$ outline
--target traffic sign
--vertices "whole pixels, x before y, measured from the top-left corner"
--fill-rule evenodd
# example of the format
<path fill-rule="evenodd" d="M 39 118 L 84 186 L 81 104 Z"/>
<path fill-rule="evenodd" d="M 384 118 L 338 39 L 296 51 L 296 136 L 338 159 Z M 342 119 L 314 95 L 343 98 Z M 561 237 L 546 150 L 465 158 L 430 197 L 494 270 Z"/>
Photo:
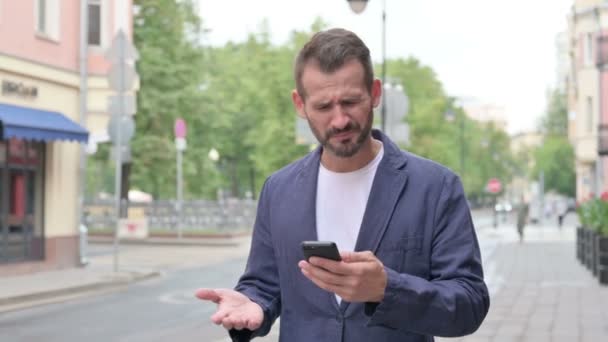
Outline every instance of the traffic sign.
<path fill-rule="evenodd" d="M 123 92 L 128 91 L 132 89 L 137 75 L 133 66 L 125 61 L 118 63 L 113 63 L 108 75 L 108 80 L 110 87 L 114 90 L 118 92 Z"/>
<path fill-rule="evenodd" d="M 489 180 L 486 187 L 488 192 L 495 194 L 500 192 L 502 190 L 502 186 L 501 182 L 497 179 L 495 178 L 493 178 Z"/>
<path fill-rule="evenodd" d="M 124 95 L 112 95 L 108 96 L 108 110 L 111 115 L 134 115 L 136 112 L 136 103 L 134 95 L 128 95 L 122 94 Z"/>
<path fill-rule="evenodd" d="M 123 30 L 121 29 L 114 38 L 110 47 L 106 54 L 106 58 L 113 63 L 116 62 L 120 62 L 126 59 L 135 60 L 139 59 L 139 54 L 137 50 L 129 40 Z"/>
<path fill-rule="evenodd" d="M 183 118 L 178 118 L 175 122 L 174 129 L 175 137 L 178 138 L 186 138 L 187 129 L 185 120 L 181 119 Z"/>
<path fill-rule="evenodd" d="M 115 144 L 118 140 L 118 135 L 120 131 L 120 139 L 121 145 L 126 145 L 132 138 L 135 132 L 135 123 L 132 116 L 125 115 L 113 115 L 109 120 L 107 129 L 110 140 Z M 119 130 L 119 125 L 121 126 Z"/>

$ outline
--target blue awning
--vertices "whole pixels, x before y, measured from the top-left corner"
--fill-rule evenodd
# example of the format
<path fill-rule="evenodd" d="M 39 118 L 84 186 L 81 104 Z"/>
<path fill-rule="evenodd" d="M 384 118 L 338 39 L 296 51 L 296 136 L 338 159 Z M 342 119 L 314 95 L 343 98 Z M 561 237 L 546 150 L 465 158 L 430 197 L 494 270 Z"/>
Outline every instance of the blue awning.
<path fill-rule="evenodd" d="M 0 103 L 0 139 L 18 138 L 28 140 L 48 141 L 59 140 L 70 140 L 87 143 L 89 134 L 88 131 L 78 124 L 60 113 Z"/>

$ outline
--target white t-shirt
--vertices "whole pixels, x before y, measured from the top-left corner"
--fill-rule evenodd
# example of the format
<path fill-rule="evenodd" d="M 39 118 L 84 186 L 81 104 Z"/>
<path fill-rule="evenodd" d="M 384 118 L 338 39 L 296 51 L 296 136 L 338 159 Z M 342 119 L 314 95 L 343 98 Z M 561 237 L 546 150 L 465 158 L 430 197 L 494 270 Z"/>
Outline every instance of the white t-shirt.
<path fill-rule="evenodd" d="M 362 168 L 355 171 L 339 173 L 328 170 L 321 164 L 319 168 L 316 202 L 316 224 L 318 241 L 334 241 L 340 251 L 354 251 L 355 246 L 371 189 L 377 168 L 383 156 L 384 151 L 382 146 L 374 159 Z M 336 295 L 337 301 L 341 301 L 340 297 Z"/>

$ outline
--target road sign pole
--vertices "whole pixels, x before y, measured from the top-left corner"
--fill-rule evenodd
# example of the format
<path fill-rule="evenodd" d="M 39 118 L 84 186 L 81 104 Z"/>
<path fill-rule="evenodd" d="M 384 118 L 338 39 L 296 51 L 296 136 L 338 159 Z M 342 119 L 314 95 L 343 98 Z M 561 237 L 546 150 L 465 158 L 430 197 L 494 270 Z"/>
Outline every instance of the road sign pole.
<path fill-rule="evenodd" d="M 177 165 L 176 184 L 177 201 L 176 206 L 178 239 L 182 239 L 182 224 L 183 202 L 183 174 L 182 170 L 183 158 L 183 152 L 186 148 L 186 122 L 180 118 L 175 121 L 174 130 L 177 156 L 176 161 Z"/>
<path fill-rule="evenodd" d="M 181 149 L 178 149 L 177 152 L 177 221 L 178 235 L 178 239 L 182 239 L 182 217 L 183 207 L 182 209 L 183 203 L 183 180 L 182 167 L 183 153 Z"/>
<path fill-rule="evenodd" d="M 116 151 L 115 156 L 115 188 L 116 222 L 114 238 L 114 264 L 113 266 L 114 272 L 118 272 L 119 266 L 119 233 L 121 206 L 121 187 L 122 173 L 121 142 L 122 118 L 124 106 L 124 98 L 121 96 L 119 100 L 119 109 L 117 129 L 117 138 L 115 144 Z M 120 69 L 121 78 L 119 94 L 124 92 L 124 63 L 119 63 L 121 70 Z M 124 44 L 119 44 L 119 60 L 124 61 Z"/>

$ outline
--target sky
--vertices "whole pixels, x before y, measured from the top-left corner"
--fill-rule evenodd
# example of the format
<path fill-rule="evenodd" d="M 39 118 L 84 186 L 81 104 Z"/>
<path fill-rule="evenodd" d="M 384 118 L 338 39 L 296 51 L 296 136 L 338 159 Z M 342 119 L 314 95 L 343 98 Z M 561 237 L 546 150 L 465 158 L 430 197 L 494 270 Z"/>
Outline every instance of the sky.
<path fill-rule="evenodd" d="M 386 58 L 406 58 L 412 55 L 434 70 L 449 95 L 504 107 L 509 133 L 514 133 L 534 130 L 545 109 L 547 89 L 555 85 L 557 57 L 556 34 L 567 29 L 567 16 L 574 0 L 384 0 L 386 8 Z M 250 32 L 258 32 L 262 20 L 267 19 L 273 41 L 278 44 L 286 42 L 292 30 L 308 30 L 315 18 L 320 17 L 332 27 L 342 27 L 358 34 L 371 50 L 373 61 L 382 61 L 382 12 L 383 0 L 370 0 L 364 12 L 358 15 L 352 12 L 346 0 L 198 0 L 200 13 L 205 27 L 209 29 L 204 43 L 221 46 L 228 41 L 243 41 Z"/>

